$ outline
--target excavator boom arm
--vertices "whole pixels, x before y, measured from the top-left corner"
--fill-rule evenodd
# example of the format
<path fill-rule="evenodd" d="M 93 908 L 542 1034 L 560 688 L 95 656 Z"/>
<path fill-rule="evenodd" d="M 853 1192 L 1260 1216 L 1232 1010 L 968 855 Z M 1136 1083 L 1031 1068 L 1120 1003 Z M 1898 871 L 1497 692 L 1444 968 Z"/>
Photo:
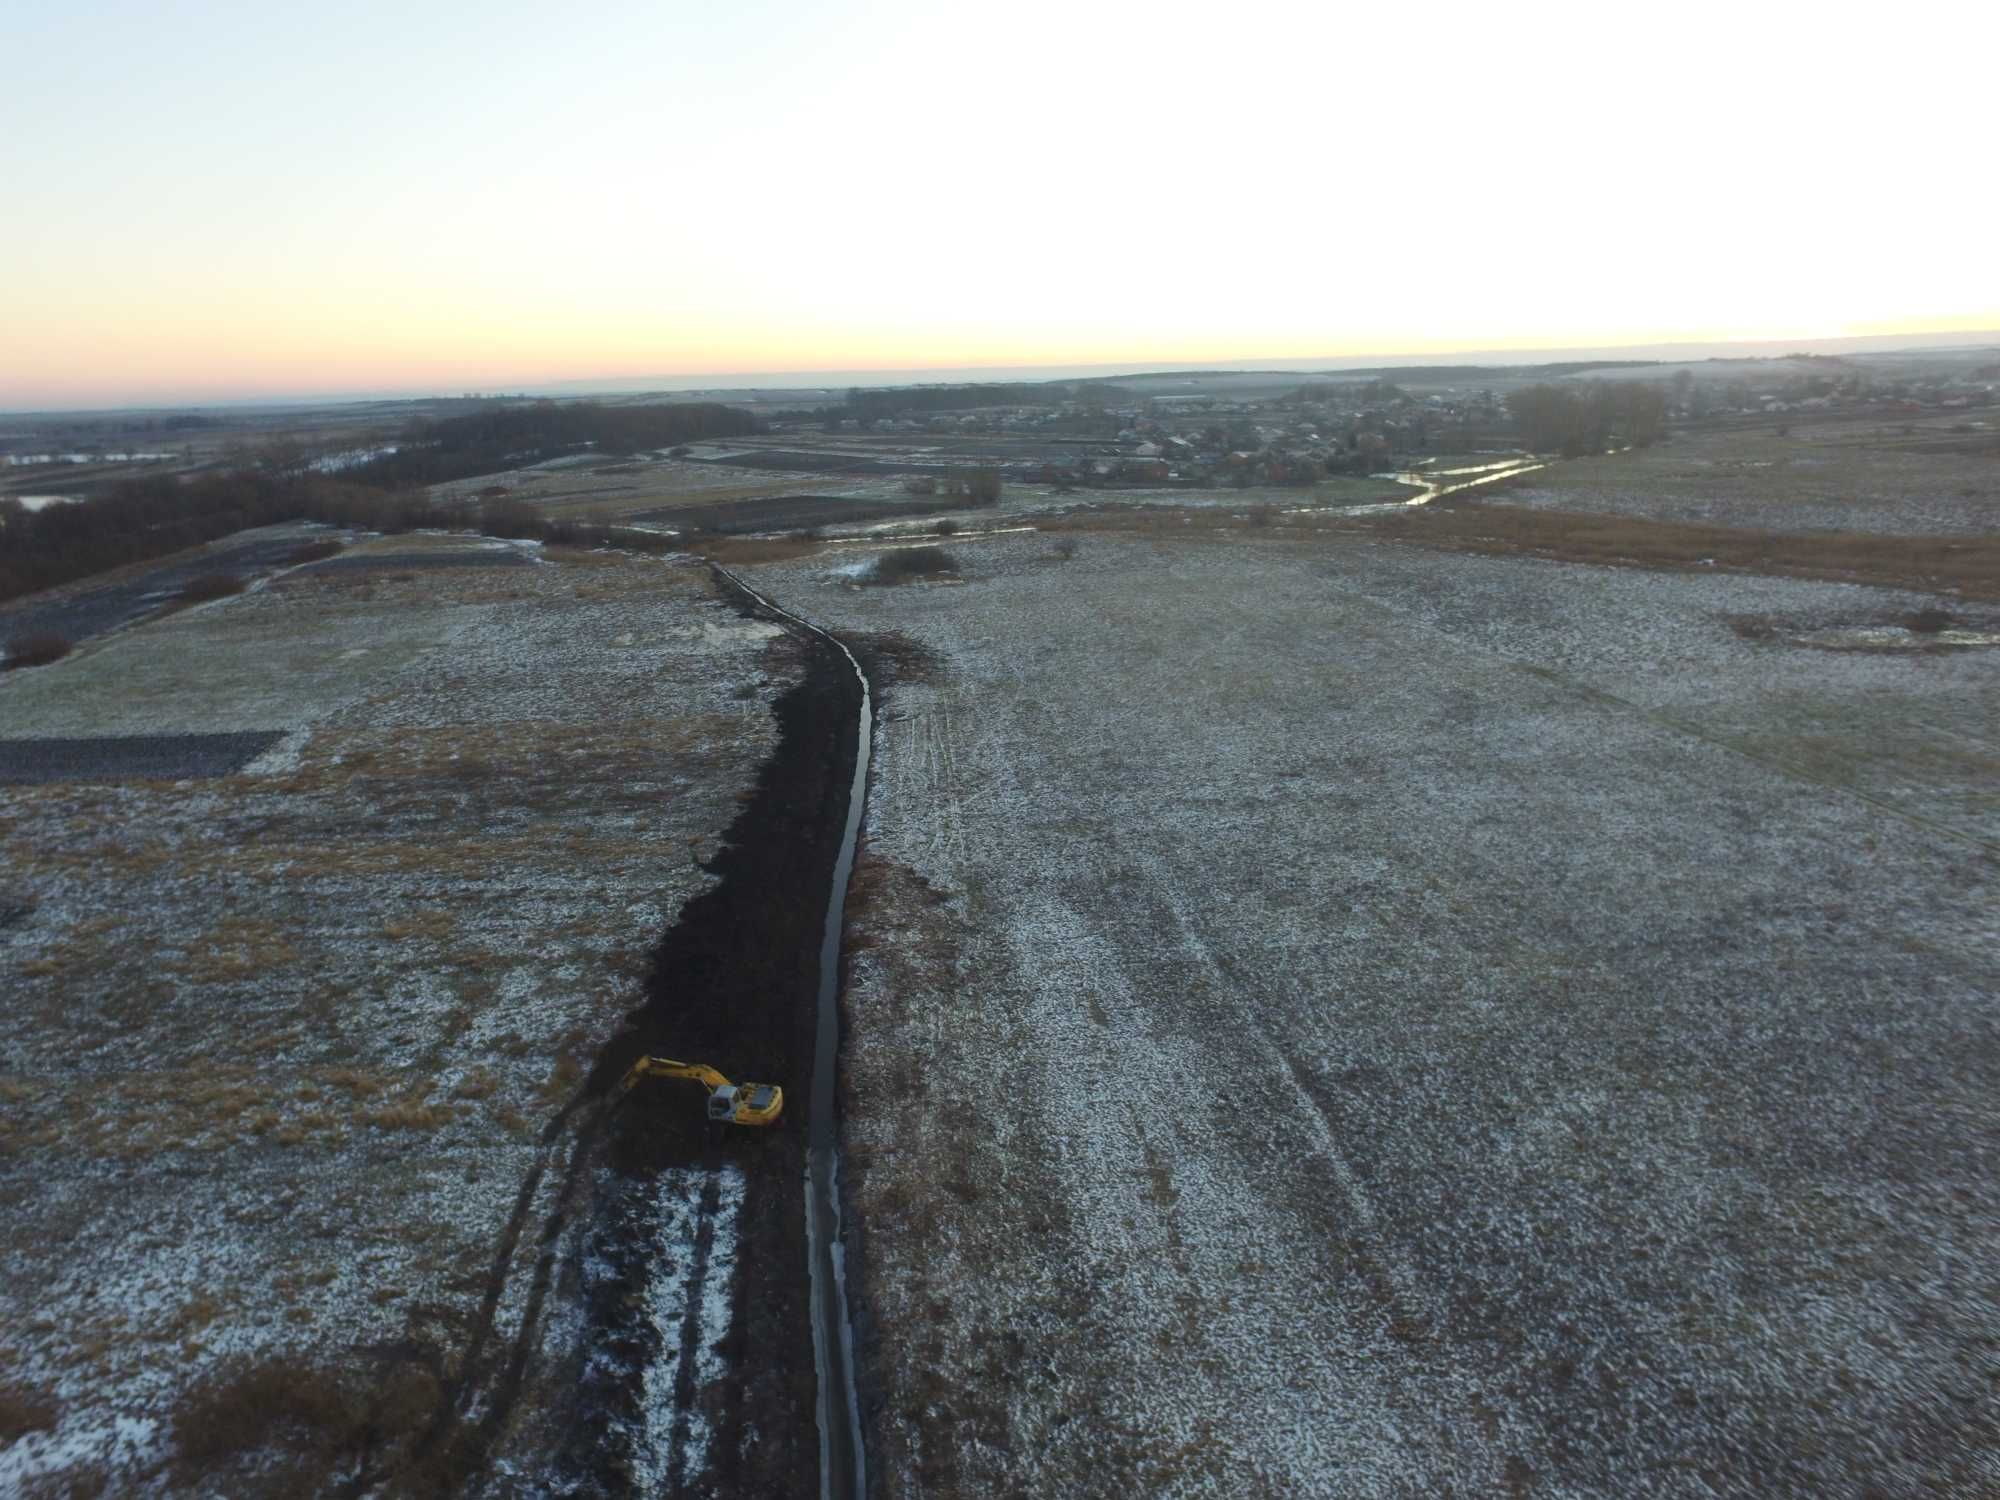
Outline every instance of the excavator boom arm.
<path fill-rule="evenodd" d="M 667 1058 L 641 1056 L 625 1074 L 621 1087 L 629 1089 L 646 1077 L 683 1078 L 698 1082 L 712 1090 L 730 1086 L 730 1080 L 713 1068 L 702 1064 L 690 1064 Z"/>

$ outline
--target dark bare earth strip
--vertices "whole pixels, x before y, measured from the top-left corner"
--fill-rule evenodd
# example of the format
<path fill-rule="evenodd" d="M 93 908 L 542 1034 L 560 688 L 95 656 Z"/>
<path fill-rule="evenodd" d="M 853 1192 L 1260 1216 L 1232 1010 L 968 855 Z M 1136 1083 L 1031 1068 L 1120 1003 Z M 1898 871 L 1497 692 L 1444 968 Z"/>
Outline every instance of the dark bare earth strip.
<path fill-rule="evenodd" d="M 54 591 L 0 609 L 0 641 L 38 634 L 57 634 L 76 644 L 112 632 L 172 603 L 189 583 L 204 576 L 225 575 L 245 581 L 282 566 L 308 539 L 296 533 L 275 537 L 255 535 L 192 549 L 163 564 L 114 571 L 110 578 Z"/>
<path fill-rule="evenodd" d="M 717 504 L 668 507 L 645 512 L 632 519 L 694 530 L 731 535 L 833 524 L 929 515 L 964 507 L 964 501 L 943 497 L 905 501 L 854 499 L 826 496 L 800 495 Z"/>
<path fill-rule="evenodd" d="M 0 784 L 33 784 L 138 780 L 193 780 L 231 775 L 285 737 L 281 730 L 210 734 L 180 734 L 75 738 L 40 738 L 0 740 Z"/>
<path fill-rule="evenodd" d="M 519 549 L 490 547 L 477 550 L 361 553 L 341 556 L 321 562 L 300 571 L 315 573 L 368 573 L 454 570 L 472 568 L 505 568 L 531 565 L 527 556 Z"/>
<path fill-rule="evenodd" d="M 612 1120 L 585 1257 L 618 1273 L 589 1282 L 585 1346 L 599 1353 L 570 1385 L 570 1410 L 561 1424 L 575 1435 L 558 1468 L 573 1493 L 614 1496 L 630 1491 L 629 1459 L 595 1437 L 609 1428 L 637 1428 L 638 1372 L 662 1335 L 648 1323 L 640 1293 L 651 1271 L 652 1247 L 624 1244 L 620 1234 L 645 1220 L 629 1211 L 634 1187 L 668 1168 L 735 1164 L 746 1178 L 733 1321 L 720 1350 L 728 1368 L 716 1411 L 709 1486 L 731 1494 L 812 1494 L 818 1489 L 816 1386 L 805 1261 L 803 1176 L 817 981 L 817 930 L 839 842 L 854 749 L 851 727 L 859 689 L 833 650 L 806 639 L 811 675 L 777 701 L 781 742 L 712 867 L 723 881 L 688 905 L 655 951 L 646 1000 L 602 1054 L 587 1087 L 608 1091 L 639 1054 L 650 1053 L 708 1062 L 732 1077 L 777 1082 L 787 1090 L 787 1112 L 769 1131 L 708 1126 L 699 1091 L 678 1083 L 655 1084 L 629 1095 Z"/>

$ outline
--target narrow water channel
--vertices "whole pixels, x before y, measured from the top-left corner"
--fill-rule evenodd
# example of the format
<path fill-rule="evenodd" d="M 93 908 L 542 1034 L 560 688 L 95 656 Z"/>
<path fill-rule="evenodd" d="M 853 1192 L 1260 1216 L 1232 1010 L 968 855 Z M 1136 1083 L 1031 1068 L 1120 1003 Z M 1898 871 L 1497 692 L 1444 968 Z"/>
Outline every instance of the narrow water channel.
<path fill-rule="evenodd" d="M 839 1182 L 838 1082 L 840 957 L 845 904 L 865 805 L 872 741 L 872 700 L 869 683 L 856 658 L 837 637 L 771 602 L 727 570 L 716 570 L 776 615 L 794 623 L 835 647 L 855 675 L 860 688 L 856 753 L 841 843 L 828 896 L 820 953 L 813 1071 L 808 1114 L 808 1163 L 805 1181 L 812 1326 L 817 1380 L 822 1500 L 859 1500 L 866 1495 L 865 1456 L 856 1391 L 854 1337 L 849 1308 Z"/>
<path fill-rule="evenodd" d="M 1531 456 L 1519 456 L 1485 464 L 1446 469 L 1425 469 L 1397 471 L 1369 476 L 1376 479 L 1393 480 L 1417 488 L 1418 493 L 1410 498 L 1378 503 L 1331 507 L 1304 507 L 1303 510 L 1334 509 L 1351 514 L 1386 514 L 1424 506 L 1437 499 L 1546 467 L 1545 461 Z"/>

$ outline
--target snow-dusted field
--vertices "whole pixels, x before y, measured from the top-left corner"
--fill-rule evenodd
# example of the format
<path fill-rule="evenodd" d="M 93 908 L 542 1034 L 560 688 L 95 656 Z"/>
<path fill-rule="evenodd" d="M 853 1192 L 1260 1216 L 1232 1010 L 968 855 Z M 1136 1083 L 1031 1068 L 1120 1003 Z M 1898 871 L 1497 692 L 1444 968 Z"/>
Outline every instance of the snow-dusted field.
<path fill-rule="evenodd" d="M 1947 424 L 1927 421 L 1917 436 L 1906 436 L 1898 425 L 1872 419 L 1794 424 L 1783 438 L 1771 430 L 1678 433 L 1653 449 L 1557 463 L 1536 478 L 1493 497 L 1498 503 L 1785 532 L 1861 532 L 1889 535 L 1981 535 L 2000 529 L 2000 470 L 1988 432 L 1958 434 Z M 1925 444 L 1986 441 L 1985 452 L 1925 451 Z"/>
<path fill-rule="evenodd" d="M 801 476 L 672 459 L 658 453 L 626 456 L 582 455 L 553 460 L 534 466 L 431 486 L 432 497 L 444 502 L 471 503 L 489 489 L 502 488 L 512 497 L 565 516 L 614 517 L 681 499 L 700 501 L 796 491 L 801 488 Z"/>
<path fill-rule="evenodd" d="M 851 902 L 845 1121 L 860 1229 L 873 1458 L 887 1494 L 1627 1495 L 1988 1493 L 2000 1488 L 2000 939 L 1994 857 L 2000 834 L 2000 652 L 1872 655 L 1809 649 L 1732 628 L 1748 616 L 1825 627 L 1926 601 L 1844 586 L 1442 555 L 1349 537 L 1290 543 L 1240 534 L 1217 543 L 1085 535 L 1068 562 L 1040 535 L 951 541 L 968 581 L 856 589 L 851 549 L 747 570 L 780 604 L 876 645 L 888 668 L 864 861 Z"/>
<path fill-rule="evenodd" d="M 481 1348 L 464 1393 L 476 1418 L 492 1399 L 503 1358 L 522 1340 L 534 1357 L 502 1476 L 531 1474 L 556 1446 L 532 1421 L 536 1384 L 577 1356 L 576 1289 L 557 1285 L 540 1304 L 531 1282 L 572 1144 L 549 1127 L 630 1005 L 648 947 L 711 878 L 701 868 L 776 738 L 767 705 L 794 670 L 764 652 L 776 628 L 741 619 L 719 601 L 696 563 L 555 552 L 542 566 L 415 568 L 410 549 L 492 551 L 483 539 L 382 539 L 383 572 L 292 573 L 275 586 L 151 622 L 49 667 L 0 677 L 0 738 L 282 730 L 287 738 L 237 775 L 204 781 L 0 786 L 0 1202 L 0 1492 L 215 1493 L 315 1494 L 362 1454 L 392 1468 Z M 703 1183 L 674 1180 L 654 1205 L 669 1269 Z M 660 1462 L 698 1469 L 702 1433 L 643 1435 Z M 721 1223 L 703 1296 L 726 1298 L 732 1285 Z M 726 1309 L 699 1325 L 713 1338 L 727 1329 Z M 733 1216 L 740 1180 L 721 1192 Z"/>

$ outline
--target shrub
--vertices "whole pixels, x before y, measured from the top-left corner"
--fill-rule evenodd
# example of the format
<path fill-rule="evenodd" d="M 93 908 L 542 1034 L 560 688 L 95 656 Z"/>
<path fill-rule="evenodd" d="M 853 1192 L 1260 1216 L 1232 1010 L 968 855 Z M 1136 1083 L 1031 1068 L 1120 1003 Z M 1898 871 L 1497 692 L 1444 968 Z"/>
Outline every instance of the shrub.
<path fill-rule="evenodd" d="M 960 572 L 957 560 L 943 549 L 931 546 L 922 546 L 883 554 L 874 561 L 867 576 L 873 583 L 892 584 L 939 576 L 955 576 Z"/>
<path fill-rule="evenodd" d="M 187 602 L 200 602 L 232 596 L 243 593 L 246 586 L 245 581 L 230 574 L 217 573 L 198 576 L 182 587 L 179 597 Z"/>
<path fill-rule="evenodd" d="M 1906 628 L 1915 634 L 1937 634 L 1957 624 L 1956 618 L 1947 611 L 1933 607 L 1918 611 L 1908 616 L 1905 621 Z"/>
<path fill-rule="evenodd" d="M 1078 543 L 1075 538 L 1065 536 L 1055 541 L 1052 546 L 1052 555 L 1056 560 L 1065 561 L 1071 560 L 1077 555 Z"/>
<path fill-rule="evenodd" d="M 525 501 L 503 497 L 490 500 L 481 507 L 478 530 L 489 536 L 517 539 L 531 539 L 543 537 L 545 533 L 545 522 L 535 507 Z"/>
<path fill-rule="evenodd" d="M 940 537 L 947 537 L 956 534 L 959 530 L 958 523 L 950 519 L 944 519 L 937 522 L 931 529 L 933 534 Z"/>
<path fill-rule="evenodd" d="M 339 554 L 345 547 L 340 540 L 327 539 L 304 544 L 286 556 L 287 565 L 296 566 L 324 560 Z"/>
<path fill-rule="evenodd" d="M 1248 525 L 1255 528 L 1265 528 L 1271 526 L 1277 514 L 1276 506 L 1269 504 L 1261 504 L 1249 508 L 1246 519 Z"/>
<path fill-rule="evenodd" d="M 55 633 L 39 633 L 14 638 L 9 642 L 4 662 L 0 662 L 0 670 L 5 670 L 50 664 L 68 655 L 73 648 L 71 643 L 67 638 Z"/>
<path fill-rule="evenodd" d="M 272 1444 L 337 1451 L 352 1443 L 365 1423 L 364 1403 L 356 1387 L 319 1368 L 275 1359 L 264 1364 L 240 1368 L 193 1391 L 174 1424 L 181 1460 L 199 1465 Z"/>
<path fill-rule="evenodd" d="M 1741 639 L 1760 642 L 1775 639 L 1779 632 L 1778 624 L 1769 617 L 1743 614 L 1736 614 L 1725 617 L 1735 635 Z"/>
<path fill-rule="evenodd" d="M 300 1493 L 314 1488 L 343 1464 L 416 1435 L 435 1415 L 443 1393 L 434 1374 L 411 1363 L 385 1371 L 342 1370 L 281 1356 L 257 1364 L 237 1364 L 189 1393 L 174 1421 L 178 1466 L 185 1475 L 256 1452 L 275 1448 L 291 1459 L 290 1473 L 267 1473 L 266 1493 Z"/>

